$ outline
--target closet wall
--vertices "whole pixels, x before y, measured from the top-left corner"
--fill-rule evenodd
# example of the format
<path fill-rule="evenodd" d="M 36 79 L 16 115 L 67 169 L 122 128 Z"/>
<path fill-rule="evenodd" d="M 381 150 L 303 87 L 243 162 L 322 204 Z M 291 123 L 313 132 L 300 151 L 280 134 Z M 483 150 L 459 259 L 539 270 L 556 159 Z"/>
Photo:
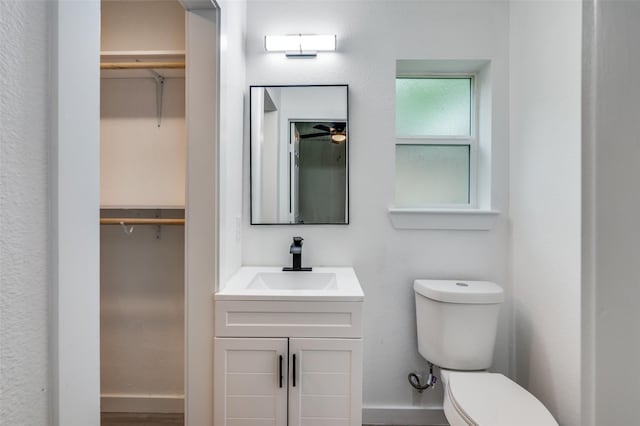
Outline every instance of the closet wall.
<path fill-rule="evenodd" d="M 101 225 L 101 387 L 103 412 L 183 412 L 184 384 L 184 227 L 177 225 L 116 225 Z M 185 90 L 184 69 L 167 69 L 102 70 L 101 84 L 101 218 L 124 218 L 139 217 L 183 218 L 185 190 Z M 177 1 L 116 1 L 102 0 L 102 61 L 107 62 L 184 61 L 185 18 L 183 9 Z M 161 99 L 161 111 L 158 115 L 160 93 L 154 75 L 164 77 Z"/>

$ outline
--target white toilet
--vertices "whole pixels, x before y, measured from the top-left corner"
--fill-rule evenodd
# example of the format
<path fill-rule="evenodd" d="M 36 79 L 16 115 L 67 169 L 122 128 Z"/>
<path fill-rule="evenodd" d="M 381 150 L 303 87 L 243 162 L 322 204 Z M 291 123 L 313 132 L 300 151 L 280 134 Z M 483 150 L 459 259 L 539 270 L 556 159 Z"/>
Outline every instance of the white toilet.
<path fill-rule="evenodd" d="M 444 407 L 445 415 L 451 426 L 553 426 L 558 424 L 546 408 L 530 393 L 503 375 L 486 372 L 492 361 L 497 329 L 497 323 L 500 306 L 504 299 L 503 290 L 496 283 L 476 281 L 416 280 L 414 284 L 416 311 L 418 346 L 420 354 L 429 362 L 441 368 L 441 380 L 444 387 Z"/>

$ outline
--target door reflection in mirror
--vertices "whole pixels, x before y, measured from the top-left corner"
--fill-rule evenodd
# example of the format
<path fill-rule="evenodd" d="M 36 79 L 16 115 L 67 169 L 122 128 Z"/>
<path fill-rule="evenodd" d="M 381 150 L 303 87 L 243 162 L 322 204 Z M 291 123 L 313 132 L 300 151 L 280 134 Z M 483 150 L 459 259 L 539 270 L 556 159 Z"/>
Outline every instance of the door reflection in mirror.
<path fill-rule="evenodd" d="M 291 210 L 295 223 L 337 223 L 344 222 L 346 195 L 346 140 L 335 136 L 343 136 L 346 122 L 321 122 L 317 121 L 305 122 L 296 121 L 290 123 L 292 131 L 291 136 L 294 140 L 293 146 L 292 167 L 290 173 L 291 195 Z"/>
<path fill-rule="evenodd" d="M 348 143 L 348 86 L 336 86 L 252 86 L 250 92 L 250 117 L 251 211 L 251 224 L 348 224 Z"/>

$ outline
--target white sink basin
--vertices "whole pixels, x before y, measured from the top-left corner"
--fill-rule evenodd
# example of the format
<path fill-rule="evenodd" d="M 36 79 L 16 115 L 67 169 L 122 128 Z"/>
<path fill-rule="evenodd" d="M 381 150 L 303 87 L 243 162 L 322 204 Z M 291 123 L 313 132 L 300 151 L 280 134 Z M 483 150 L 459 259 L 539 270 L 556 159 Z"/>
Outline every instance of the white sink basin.
<path fill-rule="evenodd" d="M 287 290 L 291 291 L 302 290 L 337 290 L 336 273 L 328 273 L 268 272 L 260 272 L 255 274 L 254 278 L 251 280 L 246 288 L 249 290 Z"/>
<path fill-rule="evenodd" d="M 247 266 L 241 268 L 224 286 L 215 296 L 215 300 L 322 300 L 345 301 L 360 301 L 364 299 L 364 295 L 354 271 L 352 267 L 318 267 L 309 272 L 284 272 L 278 267 L 255 267 Z"/>

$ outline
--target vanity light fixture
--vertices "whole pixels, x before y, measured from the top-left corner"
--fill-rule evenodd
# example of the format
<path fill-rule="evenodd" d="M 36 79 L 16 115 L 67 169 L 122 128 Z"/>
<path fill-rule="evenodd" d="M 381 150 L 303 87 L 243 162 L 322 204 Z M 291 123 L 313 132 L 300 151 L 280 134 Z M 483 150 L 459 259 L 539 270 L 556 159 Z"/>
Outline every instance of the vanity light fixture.
<path fill-rule="evenodd" d="M 285 52 L 287 57 L 315 57 L 318 51 L 336 51 L 337 35 L 297 34 L 293 35 L 285 35 L 281 36 L 265 35 L 265 50 L 269 52 Z"/>

